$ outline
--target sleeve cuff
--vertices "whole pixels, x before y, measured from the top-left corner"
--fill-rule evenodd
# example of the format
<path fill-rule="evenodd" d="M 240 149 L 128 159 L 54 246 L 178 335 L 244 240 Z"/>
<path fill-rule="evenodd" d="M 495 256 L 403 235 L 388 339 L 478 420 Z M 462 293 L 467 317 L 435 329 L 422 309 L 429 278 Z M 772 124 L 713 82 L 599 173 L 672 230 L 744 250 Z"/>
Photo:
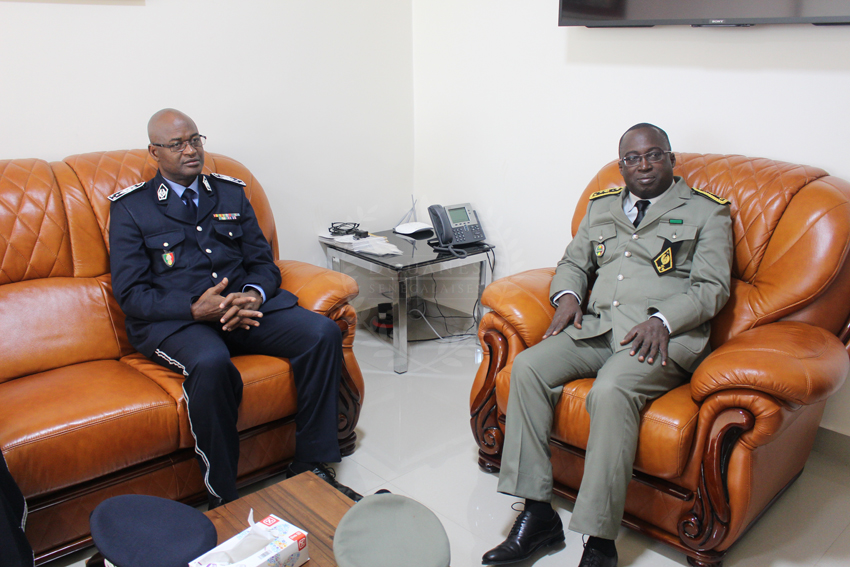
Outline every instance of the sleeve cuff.
<path fill-rule="evenodd" d="M 249 288 L 257 290 L 261 296 L 261 304 L 265 303 L 266 299 L 265 293 L 261 287 L 253 284 L 247 284 L 243 286 L 242 292 L 244 293 Z M 665 324 L 666 326 L 666 321 Z"/>
<path fill-rule="evenodd" d="M 668 332 L 668 334 L 671 334 L 671 329 L 669 324 L 667 320 L 660 312 L 657 312 L 653 314 L 652 313 L 651 317 L 655 317 L 661 320 Z"/>
<path fill-rule="evenodd" d="M 576 299 L 579 304 L 581 303 L 581 299 L 575 292 L 568 290 L 557 292 L 550 300 L 551 305 L 556 308 L 559 306 L 559 302 L 560 298 L 567 294 L 573 295 Z"/>

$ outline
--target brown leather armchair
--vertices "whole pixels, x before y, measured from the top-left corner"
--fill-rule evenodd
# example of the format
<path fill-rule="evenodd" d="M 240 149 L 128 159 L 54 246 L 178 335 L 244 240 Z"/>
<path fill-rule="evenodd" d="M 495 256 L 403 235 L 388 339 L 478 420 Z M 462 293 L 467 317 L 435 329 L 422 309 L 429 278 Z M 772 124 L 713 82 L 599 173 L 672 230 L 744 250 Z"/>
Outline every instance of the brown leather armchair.
<path fill-rule="evenodd" d="M 850 306 L 850 184 L 819 169 L 769 160 L 737 156 L 678 153 L 675 173 L 694 186 L 730 199 L 735 248 L 731 299 L 712 323 L 712 354 L 698 367 L 690 382 L 649 403 L 643 411 L 634 474 L 628 490 L 624 525 L 655 538 L 687 554 L 692 566 L 720 566 L 726 552 L 801 473 L 813 444 L 827 398 L 842 385 L 849 370 Z M 481 302 L 491 309 L 480 322 L 479 337 L 486 352 L 471 391 L 471 425 L 479 450 L 479 465 L 488 472 L 499 470 L 511 367 L 517 354 L 540 341 L 555 312 L 547 299 L 554 268 L 528 271 L 497 280 L 486 289 Z M 581 379 L 567 384 L 556 410 L 550 442 L 556 493 L 574 501 L 581 481 L 589 424 L 584 402 L 594 379 Z M 573 236 L 585 213 L 590 192 L 624 185 L 615 161 L 606 165 L 584 191 L 572 220 Z"/>
<path fill-rule="evenodd" d="M 127 340 L 123 315 L 112 294 L 109 267 L 109 194 L 155 176 L 156 165 L 145 150 L 86 153 L 51 163 L 35 159 L 0 161 L 0 345 L 0 446 L 30 508 L 25 531 L 40 564 L 90 544 L 88 515 L 104 498 L 127 493 L 147 494 L 194 503 L 207 497 L 198 468 L 182 390 L 182 377 L 137 354 Z M 249 354 L 232 359 L 243 377 L 244 389 L 237 427 L 240 433 L 239 486 L 281 473 L 294 454 L 294 416 L 298 404 L 288 359 Z M 351 277 L 299 261 L 275 260 L 282 273 L 282 287 L 298 295 L 300 305 L 332 318 L 342 328 L 344 361 L 339 400 L 339 442 L 343 455 L 353 452 L 364 385 L 352 348 L 357 317 L 349 301 L 357 295 L 358 287 Z M 205 173 L 216 172 L 245 180 L 245 190 L 276 259 L 279 254 L 274 218 L 263 189 L 247 168 L 226 156 L 207 153 Z"/>

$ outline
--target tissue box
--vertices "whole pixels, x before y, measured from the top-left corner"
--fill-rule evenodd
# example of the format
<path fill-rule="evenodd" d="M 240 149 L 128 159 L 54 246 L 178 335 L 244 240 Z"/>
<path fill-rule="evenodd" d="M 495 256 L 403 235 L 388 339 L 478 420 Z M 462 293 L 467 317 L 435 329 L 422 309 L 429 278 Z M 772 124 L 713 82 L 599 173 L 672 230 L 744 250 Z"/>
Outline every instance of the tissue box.
<path fill-rule="evenodd" d="M 299 567 L 309 560 L 307 532 L 294 526 L 274 515 L 269 516 L 221 544 L 190 563 L 188 567 Z M 264 540 L 269 543 L 257 550 Z"/>

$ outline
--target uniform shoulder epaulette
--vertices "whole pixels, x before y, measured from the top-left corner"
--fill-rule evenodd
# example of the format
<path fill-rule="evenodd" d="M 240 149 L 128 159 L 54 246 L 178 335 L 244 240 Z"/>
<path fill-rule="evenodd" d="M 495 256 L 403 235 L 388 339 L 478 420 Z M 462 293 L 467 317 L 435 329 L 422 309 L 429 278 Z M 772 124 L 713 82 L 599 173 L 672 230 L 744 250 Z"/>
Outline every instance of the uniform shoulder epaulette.
<path fill-rule="evenodd" d="M 593 200 L 602 197 L 611 195 L 615 195 L 621 193 L 624 189 L 624 187 L 616 187 L 594 192 L 589 196 L 589 200 Z"/>
<path fill-rule="evenodd" d="M 109 200 L 114 202 L 128 194 L 144 186 L 147 182 L 141 182 L 134 185 L 118 191 L 108 196 Z"/>
<path fill-rule="evenodd" d="M 246 183 L 240 179 L 225 175 L 213 172 L 211 174 L 212 176 L 222 180 L 237 184 L 244 187 L 246 186 Z"/>
<path fill-rule="evenodd" d="M 692 188 L 692 191 L 717 203 L 723 205 L 727 205 L 731 203 L 729 200 L 702 189 L 696 188 Z"/>

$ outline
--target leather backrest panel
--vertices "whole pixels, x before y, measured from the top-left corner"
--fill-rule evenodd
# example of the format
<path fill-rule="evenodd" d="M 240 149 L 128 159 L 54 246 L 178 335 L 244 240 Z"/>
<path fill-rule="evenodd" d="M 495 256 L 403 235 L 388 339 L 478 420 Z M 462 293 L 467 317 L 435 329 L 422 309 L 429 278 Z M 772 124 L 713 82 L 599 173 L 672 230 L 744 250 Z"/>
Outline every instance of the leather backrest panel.
<path fill-rule="evenodd" d="M 0 383 L 16 378 L 82 362 L 120 358 L 121 346 L 113 322 L 113 317 L 108 308 L 103 286 L 94 278 L 55 277 L 0 285 L 0 322 L 6 331 L 0 334 L 0 350 L 3 354 L 3 362 L 0 366 Z"/>
<path fill-rule="evenodd" d="M 28 159 L 0 161 L 0 285 L 49 277 L 70 277 L 74 275 L 74 268 L 69 227 L 61 192 L 49 165 L 43 160 Z"/>

